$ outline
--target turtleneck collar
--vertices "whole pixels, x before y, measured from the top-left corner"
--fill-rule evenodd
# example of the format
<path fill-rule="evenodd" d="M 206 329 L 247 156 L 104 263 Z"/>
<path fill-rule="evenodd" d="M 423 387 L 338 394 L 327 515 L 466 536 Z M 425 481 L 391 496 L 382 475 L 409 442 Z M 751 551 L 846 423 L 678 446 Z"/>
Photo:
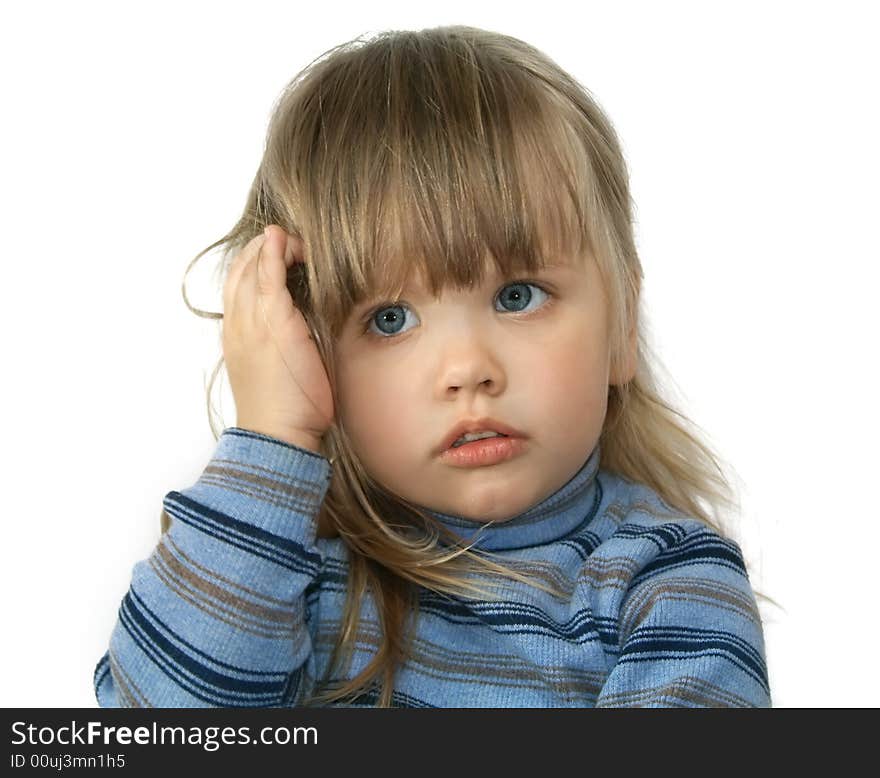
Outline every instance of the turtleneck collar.
<path fill-rule="evenodd" d="M 600 460 L 600 447 L 599 443 L 577 473 L 563 486 L 527 511 L 506 521 L 483 524 L 469 519 L 428 510 L 426 512 L 469 542 L 477 535 L 481 535 L 473 547 L 488 550 L 511 550 L 550 543 L 572 534 L 578 527 L 592 520 L 598 509 L 602 496 L 602 489 L 596 477 Z"/>

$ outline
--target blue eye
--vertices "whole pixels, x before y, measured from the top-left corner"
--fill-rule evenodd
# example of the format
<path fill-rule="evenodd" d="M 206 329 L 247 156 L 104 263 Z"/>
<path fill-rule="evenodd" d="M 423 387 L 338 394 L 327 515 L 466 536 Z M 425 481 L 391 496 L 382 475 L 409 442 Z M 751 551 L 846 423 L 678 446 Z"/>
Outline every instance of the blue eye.
<path fill-rule="evenodd" d="M 405 312 L 409 309 L 404 305 L 397 304 L 392 306 L 383 307 L 370 314 L 368 320 L 368 326 L 375 322 L 380 331 L 378 335 L 371 330 L 366 330 L 371 334 L 377 335 L 379 337 L 392 336 L 400 334 L 402 330 L 396 328 L 405 320 Z"/>
<path fill-rule="evenodd" d="M 547 297 L 547 293 L 540 287 L 534 284 L 527 282 L 517 282 L 507 286 L 502 289 L 502 293 L 498 296 L 498 300 L 509 300 L 515 307 L 514 312 L 522 312 L 532 300 L 532 294 L 529 290 L 529 286 L 537 289 L 539 293 Z M 508 290 L 514 290 L 509 294 L 504 294 Z"/>
<path fill-rule="evenodd" d="M 402 327 L 406 319 L 406 313 L 411 310 L 405 303 L 396 303 L 392 305 L 384 305 L 375 309 L 367 315 L 365 332 L 373 337 L 381 339 L 390 339 L 406 331 Z M 526 310 L 535 297 L 531 289 L 537 290 L 539 297 L 549 298 L 549 293 L 540 286 L 531 282 L 520 281 L 506 285 L 496 297 L 499 302 L 511 308 L 500 309 L 500 312 L 519 313 L 531 313 Z"/>

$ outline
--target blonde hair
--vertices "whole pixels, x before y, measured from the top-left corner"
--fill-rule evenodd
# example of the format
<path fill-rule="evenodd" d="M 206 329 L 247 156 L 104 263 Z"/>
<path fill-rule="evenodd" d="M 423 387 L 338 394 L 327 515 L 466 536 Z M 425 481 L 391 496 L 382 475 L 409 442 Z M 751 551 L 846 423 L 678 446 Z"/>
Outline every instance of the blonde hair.
<path fill-rule="evenodd" d="M 288 288 L 314 334 L 338 407 L 333 345 L 353 305 L 378 293 L 394 300 L 412 273 L 419 270 L 435 294 L 450 284 L 458 288 L 480 283 L 490 257 L 504 275 L 514 259 L 533 271 L 553 256 L 589 257 L 597 263 L 607 292 L 612 373 L 625 363 L 627 340 L 638 334 L 638 358 L 633 380 L 609 387 L 607 416 L 600 439 L 602 468 L 654 489 L 673 515 L 694 516 L 723 534 L 718 515 L 738 505 L 716 457 L 685 418 L 661 397 L 639 308 L 642 267 L 635 247 L 627 168 L 613 127 L 589 93 L 542 52 L 514 37 L 460 25 L 415 31 L 389 31 L 343 43 L 320 56 L 292 79 L 276 104 L 268 127 L 265 150 L 240 219 L 230 232 L 198 254 L 185 271 L 210 250 L 223 245 L 223 267 L 269 223 L 304 239 L 305 261 L 289 271 Z M 552 566 L 496 563 L 490 553 L 472 548 L 416 506 L 383 488 L 366 473 L 338 417 L 321 442 L 334 472 L 318 517 L 318 537 L 340 537 L 351 553 L 345 609 L 327 669 L 308 704 L 352 700 L 382 682 L 376 705 L 390 706 L 396 669 L 406 657 L 418 614 L 418 586 L 457 596 L 492 597 L 505 578 L 528 583 L 564 599 Z M 360 603 L 368 592 L 374 599 L 382 627 L 377 651 L 365 668 L 348 683 L 332 685 L 328 678 L 349 668 L 359 631 Z M 212 424 L 210 396 L 222 356 L 208 385 L 208 414 L 215 440 L 222 434 Z M 202 317 L 223 318 L 189 305 L 184 276 L 183 295 L 188 308 Z"/>

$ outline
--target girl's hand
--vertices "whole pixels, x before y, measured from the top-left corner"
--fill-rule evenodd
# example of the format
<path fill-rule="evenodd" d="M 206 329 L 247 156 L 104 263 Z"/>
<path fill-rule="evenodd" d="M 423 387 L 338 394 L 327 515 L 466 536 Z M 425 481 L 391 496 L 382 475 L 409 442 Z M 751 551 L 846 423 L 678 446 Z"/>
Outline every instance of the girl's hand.
<path fill-rule="evenodd" d="M 302 241 L 272 224 L 267 233 L 251 240 L 231 263 L 223 290 L 224 312 L 222 331 L 223 351 L 237 412 L 236 426 L 271 436 L 319 452 L 322 437 L 333 421 L 334 407 L 328 376 L 304 318 L 295 305 L 286 284 L 287 270 L 296 262 L 302 262 Z"/>

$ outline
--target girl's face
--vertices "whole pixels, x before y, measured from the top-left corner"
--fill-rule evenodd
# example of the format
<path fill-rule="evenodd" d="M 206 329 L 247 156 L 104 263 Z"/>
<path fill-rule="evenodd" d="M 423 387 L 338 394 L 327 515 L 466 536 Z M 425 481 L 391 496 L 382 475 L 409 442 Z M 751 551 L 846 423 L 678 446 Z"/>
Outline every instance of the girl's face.
<path fill-rule="evenodd" d="M 577 473 L 597 444 L 606 414 L 608 384 L 621 382 L 609 374 L 610 356 L 607 332 L 607 306 L 598 268 L 592 258 L 582 263 L 565 262 L 530 275 L 501 278 L 493 263 L 483 286 L 462 292 L 447 289 L 433 299 L 421 283 L 408 285 L 400 302 L 373 300 L 353 309 L 342 331 L 336 349 L 339 413 L 354 447 L 368 473 L 385 488 L 424 508 L 481 522 L 506 520 L 524 512 L 556 491 Z M 526 437 L 521 455 L 497 464 L 464 468 L 446 464 L 437 453 L 443 440 L 460 420 L 490 417 L 521 431 Z"/>

